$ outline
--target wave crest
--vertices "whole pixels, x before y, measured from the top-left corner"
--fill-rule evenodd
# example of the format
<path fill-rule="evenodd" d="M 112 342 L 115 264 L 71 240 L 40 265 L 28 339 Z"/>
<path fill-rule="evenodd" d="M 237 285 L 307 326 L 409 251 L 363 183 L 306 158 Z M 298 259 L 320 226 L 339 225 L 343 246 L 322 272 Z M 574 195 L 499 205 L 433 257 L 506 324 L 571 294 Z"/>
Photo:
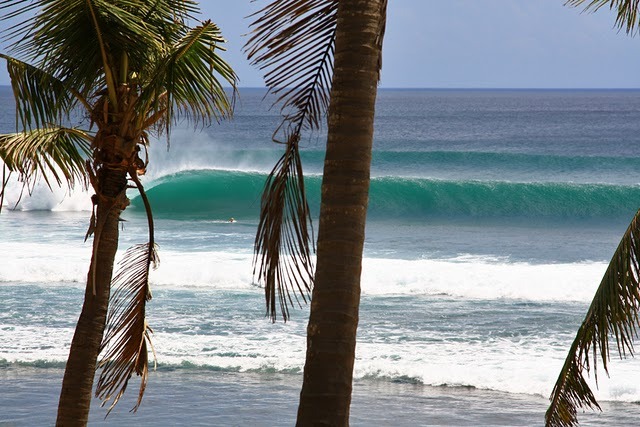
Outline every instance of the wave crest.
<path fill-rule="evenodd" d="M 412 220 L 435 218 L 552 219 L 611 219 L 630 218 L 640 205 L 640 186 L 625 185 L 530 182 L 474 181 L 437 180 L 425 178 L 386 176 L 371 179 L 369 216 L 377 219 Z M 148 194 L 154 211 L 163 216 L 207 218 L 226 218 L 230 216 L 244 218 L 258 218 L 261 192 L 266 178 L 265 173 L 222 170 L 198 170 L 194 171 L 184 171 L 161 178 L 151 185 Z M 321 176 L 312 175 L 305 178 L 311 211 L 318 216 Z M 142 209 L 142 201 L 137 196 L 131 201 L 134 208 Z"/>

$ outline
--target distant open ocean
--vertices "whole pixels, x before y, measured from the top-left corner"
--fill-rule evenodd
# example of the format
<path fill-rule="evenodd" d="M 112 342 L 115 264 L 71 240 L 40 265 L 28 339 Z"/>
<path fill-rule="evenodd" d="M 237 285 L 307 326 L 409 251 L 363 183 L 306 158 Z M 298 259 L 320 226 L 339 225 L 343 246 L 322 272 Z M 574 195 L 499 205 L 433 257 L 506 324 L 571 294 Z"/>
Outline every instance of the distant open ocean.
<path fill-rule="evenodd" d="M 362 281 L 362 296 L 351 425 L 358 426 L 539 426 L 565 356 L 615 248 L 640 203 L 640 90 L 396 90 L 382 89 L 378 98 L 370 202 Z M 263 290 L 252 283 L 252 246 L 256 229 L 262 184 L 283 148 L 269 142 L 279 116 L 262 100 L 263 90 L 242 88 L 234 120 L 197 131 L 182 125 L 175 128 L 168 153 L 165 140 L 153 140 L 150 168 L 144 181 L 155 215 L 161 264 L 151 277 L 153 298 L 148 307 L 159 369 L 151 374 L 143 403 L 137 414 L 129 413 L 138 384 L 135 380 L 117 409 L 105 420 L 106 409 L 93 402 L 90 425 L 286 426 L 294 425 L 304 363 L 308 307 L 292 311 L 291 322 L 273 324 L 265 316 Z M 12 181 L 0 219 L 0 426 L 53 426 L 64 365 L 82 300 L 92 244 L 83 242 L 90 215 L 89 193 L 39 186 L 31 197 L 24 196 L 16 207 L 21 185 Z M 637 426 L 640 420 L 640 360 L 614 360 L 610 380 L 600 371 L 597 395 L 605 412 L 580 416 L 583 426 Z M 325 134 L 304 137 L 303 161 L 316 225 Z M 132 206 L 125 211 L 120 250 L 146 240 L 146 225 L 141 200 L 131 193 Z M 10 87 L 0 87 L 0 133 L 15 131 L 15 114 Z"/>

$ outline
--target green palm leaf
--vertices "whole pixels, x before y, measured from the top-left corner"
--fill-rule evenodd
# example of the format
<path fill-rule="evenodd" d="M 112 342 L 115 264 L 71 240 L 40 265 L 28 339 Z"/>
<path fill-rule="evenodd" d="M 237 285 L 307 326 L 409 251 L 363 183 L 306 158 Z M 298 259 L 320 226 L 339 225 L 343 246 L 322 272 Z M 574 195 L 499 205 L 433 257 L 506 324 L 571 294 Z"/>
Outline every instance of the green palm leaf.
<path fill-rule="evenodd" d="M 70 87 L 76 88 L 84 97 L 89 98 L 97 92 L 96 86 L 109 90 L 111 102 L 117 105 L 115 93 L 116 86 L 127 82 L 129 68 L 142 77 L 151 73 L 150 65 L 166 54 L 165 47 L 177 40 L 187 27 L 186 23 L 198 10 L 197 3 L 189 0 L 108 0 L 1 0 L 0 7 L 9 10 L 8 17 L 21 17 L 25 20 L 13 29 L 4 30 L 8 40 L 15 39 L 13 52 L 63 81 Z M 34 9 L 38 10 L 38 14 L 33 14 Z M 80 62 L 74 58 L 84 58 Z"/>
<path fill-rule="evenodd" d="M 86 100 L 69 88 L 61 81 L 50 74 L 38 68 L 4 54 L 0 54 L 0 58 L 7 60 L 7 67 L 16 101 L 17 119 L 21 130 L 28 130 L 45 127 L 54 124 L 61 124 L 69 120 L 69 114 L 79 100 L 86 106 Z"/>
<path fill-rule="evenodd" d="M 237 77 L 232 69 L 218 54 L 217 50 L 225 50 L 220 46 L 226 41 L 222 38 L 219 28 L 210 21 L 205 21 L 201 25 L 186 31 L 159 61 L 137 103 L 136 108 L 141 112 L 140 117 L 148 119 L 154 112 L 166 110 L 165 122 L 167 126 L 182 116 L 207 124 L 212 117 L 217 119 L 227 117 L 231 114 L 232 105 L 223 87 L 220 78 L 235 89 Z"/>
<path fill-rule="evenodd" d="M 585 10 L 591 10 L 596 11 L 603 7 L 608 5 L 611 10 L 615 9 L 617 14 L 615 24 L 620 30 L 624 30 L 628 34 L 633 34 L 636 30 L 639 24 L 638 9 L 640 5 L 640 0 L 568 0 L 565 4 L 576 7 L 586 3 Z"/>
<path fill-rule="evenodd" d="M 71 189 L 78 183 L 87 186 L 85 163 L 89 153 L 92 136 L 78 129 L 72 128 L 45 128 L 43 129 L 36 129 L 22 133 L 0 135 L 0 158 L 11 172 L 17 172 L 29 189 L 41 176 L 51 188 L 51 176 L 59 186 L 65 181 Z"/>
<path fill-rule="evenodd" d="M 118 66 L 115 62 L 120 60 L 119 52 L 126 51 L 131 58 L 148 58 L 148 48 L 160 49 L 161 45 L 156 34 L 144 25 L 139 15 L 132 13 L 138 7 L 144 7 L 140 1 L 70 0 L 39 0 L 35 2 L 41 11 L 33 18 L 28 14 L 23 26 L 31 28 L 31 37 L 18 40 L 14 49 L 17 55 L 22 56 L 42 69 L 54 75 L 71 87 L 77 88 L 87 99 L 96 82 L 105 81 L 115 91 L 115 81 L 108 81 L 117 77 L 110 72 Z M 25 4 L 32 3 L 25 0 L 18 0 L 12 3 Z M 82 62 L 75 59 L 83 58 Z"/>
<path fill-rule="evenodd" d="M 276 0 L 257 12 L 258 19 L 251 24 L 254 28 L 251 37 L 245 47 L 249 60 L 266 72 L 265 80 L 270 93 L 276 96 L 275 105 L 279 105 L 283 116 L 283 122 L 274 133 L 274 139 L 286 144 L 285 152 L 268 177 L 262 197 L 260 220 L 254 247 L 254 273 L 259 283 L 264 283 L 268 314 L 275 320 L 277 299 L 285 322 L 289 316 L 288 303 L 292 302 L 289 290 L 296 290 L 305 302 L 313 281 L 312 246 L 312 224 L 306 196 L 298 145 L 303 130 L 316 130 L 320 128 L 328 107 L 333 69 L 333 59 L 338 0 Z"/>
<path fill-rule="evenodd" d="M 610 356 L 610 336 L 615 337 L 616 347 L 621 358 L 634 355 L 633 341 L 637 335 L 640 306 L 640 211 L 638 211 L 629 226 L 616 250 L 573 343 L 552 393 L 550 406 L 546 414 L 546 426 L 551 427 L 562 427 L 577 426 L 577 409 L 582 408 L 600 409 L 596 400 L 583 375 L 584 370 L 588 373 L 593 369 L 597 379 L 597 363 L 599 358 L 607 375 Z M 592 353 L 592 363 L 589 357 Z"/>

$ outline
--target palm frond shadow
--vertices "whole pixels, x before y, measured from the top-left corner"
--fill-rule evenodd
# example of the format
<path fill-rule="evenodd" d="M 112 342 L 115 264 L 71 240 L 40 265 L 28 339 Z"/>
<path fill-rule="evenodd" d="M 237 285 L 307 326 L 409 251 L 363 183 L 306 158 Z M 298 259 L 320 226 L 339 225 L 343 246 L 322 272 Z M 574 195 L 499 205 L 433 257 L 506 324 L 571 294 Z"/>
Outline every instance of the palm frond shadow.
<path fill-rule="evenodd" d="M 551 395 L 551 403 L 546 413 L 545 418 L 547 427 L 569 427 L 578 425 L 577 415 L 578 409 L 600 409 L 595 397 L 583 373 L 593 371 L 597 384 L 597 365 L 599 359 L 606 374 L 608 375 L 608 364 L 610 360 L 610 338 L 615 338 L 615 346 L 621 358 L 634 355 L 633 341 L 637 338 L 640 306 L 640 209 L 631 222 L 616 250 L 592 301 L 585 318 L 578 331 Z"/>

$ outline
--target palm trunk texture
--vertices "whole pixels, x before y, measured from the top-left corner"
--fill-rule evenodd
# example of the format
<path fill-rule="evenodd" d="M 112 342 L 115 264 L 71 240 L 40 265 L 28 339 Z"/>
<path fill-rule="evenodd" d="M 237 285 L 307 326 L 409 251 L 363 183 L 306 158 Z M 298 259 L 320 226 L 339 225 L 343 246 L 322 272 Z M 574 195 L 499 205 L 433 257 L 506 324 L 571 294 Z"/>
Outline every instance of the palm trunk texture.
<path fill-rule="evenodd" d="M 95 250 L 92 257 L 90 266 L 82 311 L 75 330 L 65 371 L 59 403 L 56 426 L 60 427 L 86 426 L 93 394 L 92 390 L 98 356 L 105 327 L 115 255 L 118 247 L 120 213 L 126 207 L 127 201 L 125 193 L 127 184 L 126 172 L 120 169 L 103 168 L 98 174 L 102 196 L 97 196 L 96 217 L 97 228 L 94 237 Z M 95 276 L 95 295 L 93 282 Z"/>
<path fill-rule="evenodd" d="M 379 74 L 380 48 L 378 40 L 382 23 L 384 0 L 341 0 L 338 9 L 334 74 L 328 118 L 328 138 L 322 186 L 322 196 L 318 238 L 316 275 L 307 334 L 307 353 L 297 421 L 297 426 L 348 426 L 349 419 L 360 295 L 360 279 L 368 199 L 375 104 Z"/>

